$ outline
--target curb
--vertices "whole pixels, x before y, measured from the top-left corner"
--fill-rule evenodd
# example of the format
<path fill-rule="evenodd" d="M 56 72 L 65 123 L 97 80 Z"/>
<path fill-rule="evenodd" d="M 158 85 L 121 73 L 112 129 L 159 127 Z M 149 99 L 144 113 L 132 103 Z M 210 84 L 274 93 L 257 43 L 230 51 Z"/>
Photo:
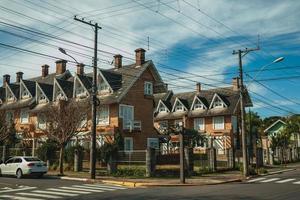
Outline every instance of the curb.
<path fill-rule="evenodd" d="M 280 170 L 272 172 L 271 172 L 264 174 L 256 175 L 247 177 L 246 180 L 257 177 L 267 176 L 271 175 L 280 174 L 282 173 L 296 170 L 296 168 L 292 168 L 294 169 L 288 169 Z"/>

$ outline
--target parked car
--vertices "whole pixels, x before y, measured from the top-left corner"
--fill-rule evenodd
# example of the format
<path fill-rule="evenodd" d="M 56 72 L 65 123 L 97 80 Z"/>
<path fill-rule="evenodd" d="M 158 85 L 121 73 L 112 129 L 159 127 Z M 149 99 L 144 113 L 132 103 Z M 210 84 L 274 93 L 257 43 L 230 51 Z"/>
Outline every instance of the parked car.
<path fill-rule="evenodd" d="M 22 178 L 24 174 L 25 175 L 37 175 L 38 177 L 42 177 L 48 170 L 46 163 L 35 157 L 22 156 L 18 156 L 7 159 L 5 162 L 0 162 L 0 176 L 5 175 L 16 175 L 17 178 Z"/>

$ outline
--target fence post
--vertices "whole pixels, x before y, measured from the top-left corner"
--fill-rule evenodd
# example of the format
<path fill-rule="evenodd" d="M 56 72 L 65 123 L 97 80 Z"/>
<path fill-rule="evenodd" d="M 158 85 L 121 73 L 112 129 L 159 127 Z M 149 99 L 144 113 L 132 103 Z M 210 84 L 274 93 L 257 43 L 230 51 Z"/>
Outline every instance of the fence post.
<path fill-rule="evenodd" d="M 148 147 L 146 151 L 146 177 L 150 177 L 154 175 L 155 171 L 156 159 L 155 149 L 150 147 Z"/>
<path fill-rule="evenodd" d="M 263 166 L 263 152 L 262 148 L 257 148 L 256 151 L 256 167 L 259 168 Z"/>
<path fill-rule="evenodd" d="M 193 148 L 185 147 L 184 151 L 185 155 L 185 158 L 186 166 L 187 173 L 190 177 L 193 173 L 194 169 L 194 163 L 193 152 Z"/>
<path fill-rule="evenodd" d="M 230 169 L 234 168 L 234 161 L 233 148 L 226 149 L 227 153 L 226 151 L 227 159 L 227 167 Z"/>
<path fill-rule="evenodd" d="M 108 174 L 112 174 L 116 173 L 117 169 L 117 163 L 115 158 L 113 157 L 115 156 L 110 156 L 109 160 L 107 164 L 107 168 Z"/>
<path fill-rule="evenodd" d="M 212 147 L 212 148 L 209 149 L 209 166 L 211 171 L 215 172 L 217 168 L 216 155 L 216 149 Z"/>

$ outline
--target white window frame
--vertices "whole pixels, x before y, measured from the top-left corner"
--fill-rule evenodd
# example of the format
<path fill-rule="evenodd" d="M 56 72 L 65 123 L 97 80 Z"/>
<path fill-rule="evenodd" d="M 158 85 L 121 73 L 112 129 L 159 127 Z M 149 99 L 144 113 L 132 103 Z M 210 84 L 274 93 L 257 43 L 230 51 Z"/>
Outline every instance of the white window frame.
<path fill-rule="evenodd" d="M 37 117 L 37 128 L 43 130 L 47 129 L 46 128 L 46 122 L 44 118 L 43 121 L 45 122 L 41 123 L 41 119 L 46 117 L 42 116 L 42 114 L 38 114 Z"/>
<path fill-rule="evenodd" d="M 119 117 L 123 119 L 123 127 L 125 127 L 126 126 L 126 122 L 130 122 L 134 121 L 134 106 L 131 105 L 121 104 L 119 106 Z M 131 116 L 132 120 L 124 120 L 124 117 L 122 113 L 121 112 L 122 108 L 120 107 L 125 107 L 130 108 L 128 107 L 132 108 L 132 118 Z"/>
<path fill-rule="evenodd" d="M 218 117 L 213 117 L 213 129 L 216 130 L 224 130 L 225 128 L 225 117 L 223 116 L 216 116 Z M 223 126 L 221 127 L 217 127 L 216 121 L 217 119 L 221 119 L 222 117 L 223 121 L 223 124 L 219 126 Z"/>
<path fill-rule="evenodd" d="M 158 138 L 147 138 L 147 147 L 150 147 L 155 149 L 159 149 L 159 142 Z M 156 143 L 155 147 L 151 146 L 151 143 L 154 142 Z"/>
<path fill-rule="evenodd" d="M 180 125 L 184 126 L 183 120 L 175 120 L 174 123 L 175 128 L 177 123 L 180 127 Z"/>
<path fill-rule="evenodd" d="M 102 79 L 99 83 L 98 86 L 100 93 L 110 93 L 110 88 L 107 82 Z"/>
<path fill-rule="evenodd" d="M 7 111 L 5 116 L 6 118 L 6 122 L 9 123 L 14 122 L 14 115 L 13 111 Z M 9 121 L 10 120 L 12 121 Z"/>
<path fill-rule="evenodd" d="M 198 131 L 204 131 L 205 129 L 205 118 L 194 118 L 194 129 Z M 202 120 L 202 124 L 198 123 L 198 122 Z"/>
<path fill-rule="evenodd" d="M 124 137 L 124 151 L 127 152 L 132 152 L 133 150 L 133 137 Z M 127 147 L 127 142 L 125 141 L 130 141 L 130 147 L 129 145 L 130 148 Z"/>
<path fill-rule="evenodd" d="M 109 125 L 110 121 L 110 110 L 109 105 L 103 105 L 103 107 L 102 105 L 98 111 L 97 110 L 96 121 L 99 126 L 100 125 Z M 101 116 L 101 111 L 103 111 L 103 108 L 107 109 L 107 115 L 104 116 L 104 119 L 103 116 Z"/>
<path fill-rule="evenodd" d="M 29 114 L 28 109 L 22 109 L 20 112 L 20 123 L 23 124 L 28 124 L 29 122 Z M 23 116 L 25 113 L 27 117 L 23 117 Z"/>
<path fill-rule="evenodd" d="M 148 81 L 145 81 L 144 84 L 144 95 L 153 95 L 153 83 Z"/>
<path fill-rule="evenodd" d="M 166 129 L 164 128 L 168 129 L 168 122 L 169 121 L 166 120 L 158 122 L 159 126 L 159 129 Z M 164 124 L 163 128 L 162 125 L 162 124 Z"/>

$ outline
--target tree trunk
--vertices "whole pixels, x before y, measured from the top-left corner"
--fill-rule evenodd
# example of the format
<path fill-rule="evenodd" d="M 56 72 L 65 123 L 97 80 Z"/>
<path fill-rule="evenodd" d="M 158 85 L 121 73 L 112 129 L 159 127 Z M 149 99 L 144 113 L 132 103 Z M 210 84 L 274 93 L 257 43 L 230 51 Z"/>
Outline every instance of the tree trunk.
<path fill-rule="evenodd" d="M 63 175 L 64 170 L 63 169 L 64 152 L 64 146 L 61 146 L 60 149 L 59 166 L 59 169 L 60 175 Z"/>

